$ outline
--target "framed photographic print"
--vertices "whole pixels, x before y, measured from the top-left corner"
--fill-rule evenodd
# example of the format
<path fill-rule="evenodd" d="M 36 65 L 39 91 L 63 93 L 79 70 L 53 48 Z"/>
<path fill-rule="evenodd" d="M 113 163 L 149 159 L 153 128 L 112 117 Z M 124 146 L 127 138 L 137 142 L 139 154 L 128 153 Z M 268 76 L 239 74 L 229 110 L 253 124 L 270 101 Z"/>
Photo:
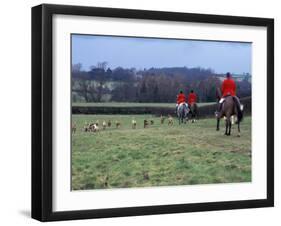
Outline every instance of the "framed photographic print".
<path fill-rule="evenodd" d="M 41 221 L 46 221 L 127 216 L 245 208 L 268 207 L 274 204 L 274 19 L 152 11 L 43 4 L 32 8 L 32 217 Z"/>

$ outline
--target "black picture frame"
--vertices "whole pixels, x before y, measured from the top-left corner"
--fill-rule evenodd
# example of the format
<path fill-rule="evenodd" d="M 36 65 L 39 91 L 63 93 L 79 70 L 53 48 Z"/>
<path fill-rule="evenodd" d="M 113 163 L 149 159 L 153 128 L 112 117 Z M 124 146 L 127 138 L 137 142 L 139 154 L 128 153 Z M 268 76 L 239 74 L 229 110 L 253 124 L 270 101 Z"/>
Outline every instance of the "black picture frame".
<path fill-rule="evenodd" d="M 32 8 L 32 218 L 42 221 L 48 221 L 114 217 L 157 214 L 203 211 L 237 209 L 247 208 L 268 207 L 274 206 L 274 19 L 230 16 L 194 14 L 171 12 L 151 11 L 124 9 L 58 5 L 43 4 Z M 52 210 L 52 129 L 52 97 L 53 99 L 52 89 L 52 18 L 54 14 L 76 15 L 136 19 L 206 23 L 229 25 L 236 25 L 259 26 L 267 28 L 267 128 L 267 199 L 218 202 L 188 204 L 176 204 L 153 206 L 84 210 L 79 210 L 56 212 Z"/>

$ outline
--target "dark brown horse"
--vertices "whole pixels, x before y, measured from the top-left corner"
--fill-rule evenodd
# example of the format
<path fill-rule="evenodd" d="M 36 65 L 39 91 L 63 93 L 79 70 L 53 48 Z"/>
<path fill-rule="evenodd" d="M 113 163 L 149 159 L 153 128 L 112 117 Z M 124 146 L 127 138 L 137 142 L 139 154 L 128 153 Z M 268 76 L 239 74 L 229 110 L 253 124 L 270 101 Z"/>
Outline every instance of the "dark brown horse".
<path fill-rule="evenodd" d="M 217 132 L 219 129 L 220 120 L 223 116 L 224 117 L 226 118 L 225 131 L 225 135 L 230 136 L 231 134 L 231 128 L 232 124 L 231 121 L 231 117 L 235 115 L 237 117 L 238 135 L 239 137 L 240 135 L 240 122 L 241 122 L 243 117 L 243 113 L 237 109 L 240 107 L 238 102 L 237 102 L 235 98 L 230 95 L 223 98 L 225 98 L 225 99 L 221 107 L 217 113 L 216 115 L 217 119 Z M 217 92 L 218 96 L 221 96 L 220 93 L 219 89 Z M 218 105 L 219 107 L 219 102 Z"/>
<path fill-rule="evenodd" d="M 191 122 L 194 123 L 196 119 L 197 121 L 198 117 L 198 107 L 196 103 L 192 103 L 189 107 L 190 111 L 189 110 L 190 118 Z"/>

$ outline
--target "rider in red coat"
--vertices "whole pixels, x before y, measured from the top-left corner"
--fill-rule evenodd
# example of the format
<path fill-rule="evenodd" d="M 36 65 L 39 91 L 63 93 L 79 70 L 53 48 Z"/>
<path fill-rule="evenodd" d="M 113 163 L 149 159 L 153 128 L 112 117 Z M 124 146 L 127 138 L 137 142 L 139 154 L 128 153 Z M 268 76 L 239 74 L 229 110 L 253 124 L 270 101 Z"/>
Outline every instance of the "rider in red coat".
<path fill-rule="evenodd" d="M 231 78 L 231 74 L 229 72 L 226 74 L 226 78 L 223 82 L 221 88 L 222 96 L 219 102 L 220 103 L 219 107 L 219 111 L 221 110 L 223 102 L 224 102 L 226 96 L 227 96 L 231 95 L 234 99 L 238 106 L 237 108 L 238 114 L 242 114 L 243 107 L 242 107 L 239 99 L 236 95 L 236 85 L 235 81 Z"/>
<path fill-rule="evenodd" d="M 182 90 L 180 90 L 180 92 L 177 96 L 176 113 L 177 112 L 178 106 L 181 104 L 186 104 L 187 105 L 186 100 L 186 97 Z M 189 106 L 187 106 L 185 106 L 187 107 Z"/>
<path fill-rule="evenodd" d="M 181 89 L 180 92 L 177 97 L 177 103 L 178 105 L 182 103 L 185 103 L 186 102 L 186 98 L 185 95 Z"/>
<path fill-rule="evenodd" d="M 191 104 L 198 102 L 197 101 L 197 95 L 193 92 L 195 91 L 191 90 L 188 96 L 188 105 L 191 106 Z"/>
<path fill-rule="evenodd" d="M 235 81 L 231 78 L 230 73 L 227 73 L 226 79 L 223 82 L 221 88 L 222 93 L 222 97 L 229 96 L 227 95 L 236 96 L 236 86 Z"/>

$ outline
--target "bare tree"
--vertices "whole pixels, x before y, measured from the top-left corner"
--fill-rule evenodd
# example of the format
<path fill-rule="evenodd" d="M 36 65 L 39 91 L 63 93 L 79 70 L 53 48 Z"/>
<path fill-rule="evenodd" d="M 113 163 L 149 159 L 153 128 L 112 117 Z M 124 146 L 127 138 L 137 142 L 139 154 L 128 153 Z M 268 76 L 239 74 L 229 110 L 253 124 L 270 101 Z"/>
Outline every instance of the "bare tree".
<path fill-rule="evenodd" d="M 87 102 L 89 102 L 88 92 L 90 91 L 88 91 L 89 87 L 89 81 L 87 80 L 81 79 L 83 80 L 79 80 L 79 90 L 77 90 L 85 100 Z"/>
<path fill-rule="evenodd" d="M 82 67 L 82 64 L 80 63 L 76 63 L 78 64 L 73 64 L 72 67 L 72 72 L 80 72 Z"/>
<path fill-rule="evenodd" d="M 107 68 L 108 63 L 106 62 L 100 62 L 96 64 L 98 65 L 97 66 L 93 66 L 91 67 L 91 71 L 89 72 L 91 76 L 97 84 L 97 87 L 94 88 L 97 88 L 91 91 L 97 91 L 97 96 L 96 100 L 97 102 L 101 102 L 102 97 L 104 89 L 105 89 L 105 83 L 106 83 L 108 79 L 107 75 L 108 75 L 106 70 Z"/>

